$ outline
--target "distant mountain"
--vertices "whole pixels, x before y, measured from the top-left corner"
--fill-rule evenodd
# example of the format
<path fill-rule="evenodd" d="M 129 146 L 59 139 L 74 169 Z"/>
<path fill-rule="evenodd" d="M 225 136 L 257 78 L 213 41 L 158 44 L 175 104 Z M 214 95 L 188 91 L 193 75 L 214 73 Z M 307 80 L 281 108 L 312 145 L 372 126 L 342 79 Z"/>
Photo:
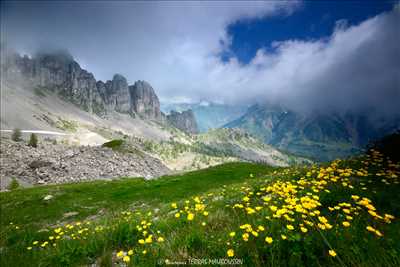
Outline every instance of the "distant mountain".
<path fill-rule="evenodd" d="M 311 163 L 311 161 L 307 159 L 299 157 L 296 157 L 280 151 L 254 137 L 242 129 L 234 129 L 220 128 L 211 130 L 205 133 L 195 136 L 197 146 L 206 151 L 212 151 L 215 153 L 219 153 L 249 161 L 258 162 L 263 162 L 275 166 L 287 166 L 291 164 Z"/>
<path fill-rule="evenodd" d="M 316 159 L 325 161 L 353 154 L 357 152 L 371 141 L 379 138 L 400 128 L 400 117 L 390 119 L 378 117 L 371 111 L 360 113 L 333 114 L 313 113 L 306 115 L 302 114 L 274 105 L 252 105 L 243 116 L 225 125 L 224 127 L 231 128 L 241 128 L 258 137 L 266 143 L 274 146 L 278 148 L 295 154 L 307 156 Z"/>
<path fill-rule="evenodd" d="M 161 110 L 166 113 L 170 113 L 171 111 L 175 111 L 179 112 L 190 109 L 192 110 L 196 119 L 199 131 L 203 133 L 211 129 L 219 128 L 229 122 L 238 118 L 243 115 L 246 111 L 247 107 L 239 105 L 233 105 L 219 104 L 210 102 L 206 102 L 202 102 L 190 104 L 188 103 L 166 104 L 161 103 Z"/>
<path fill-rule="evenodd" d="M 167 117 L 167 121 L 175 127 L 187 133 L 194 134 L 198 133 L 198 128 L 194 113 L 191 109 L 180 112 L 172 111 L 170 111 L 172 112 L 165 117 Z"/>

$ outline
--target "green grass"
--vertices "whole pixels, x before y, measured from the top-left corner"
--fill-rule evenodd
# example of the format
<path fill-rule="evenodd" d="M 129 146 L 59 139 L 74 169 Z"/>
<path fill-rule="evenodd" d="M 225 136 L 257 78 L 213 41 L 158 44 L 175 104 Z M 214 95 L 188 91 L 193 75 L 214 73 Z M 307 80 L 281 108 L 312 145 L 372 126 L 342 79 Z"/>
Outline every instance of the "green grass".
<path fill-rule="evenodd" d="M 231 163 L 180 175 L 162 177 L 158 180 L 126 179 L 108 182 L 97 182 L 30 188 L 1 194 L 1 266 L 84 266 L 95 263 L 99 266 L 124 266 L 116 256 L 117 251 L 134 251 L 130 258 L 130 266 L 151 266 L 164 265 L 165 260 L 188 262 L 189 258 L 204 259 L 218 259 L 227 258 L 227 249 L 234 249 L 235 257 L 247 266 L 400 266 L 400 224 L 398 220 L 400 216 L 399 182 L 400 166 L 382 162 L 380 158 L 362 158 L 334 163 L 334 171 L 327 171 L 328 165 L 320 167 L 306 167 L 276 168 L 247 163 Z M 307 219 L 318 222 L 318 216 L 325 216 L 333 227 L 329 231 L 306 225 L 309 231 L 303 234 L 299 229 L 299 223 L 303 220 L 300 213 L 294 212 L 290 222 L 283 217 L 274 218 L 271 206 L 283 207 L 291 194 L 279 197 L 284 190 L 276 186 L 295 186 L 299 181 L 306 183 L 291 195 L 299 198 L 303 196 L 318 197 L 321 206 L 317 208 L 319 215 Z M 364 207 L 352 201 L 352 194 L 370 199 L 379 215 L 391 214 L 397 217 L 391 223 L 373 218 Z M 36 240 L 41 242 L 57 235 L 54 229 L 60 227 L 65 234 L 55 243 L 56 247 L 26 249 Z M 331 211 L 327 208 L 337 206 L 344 202 L 351 203 L 351 226 L 346 228 L 341 225 L 345 215 L 342 210 Z M 266 229 L 258 232 L 258 238 L 251 234 L 247 242 L 242 239 L 242 234 L 247 232 L 239 227 L 249 223 L 255 230 L 260 224 Z M 151 244 L 139 244 L 144 230 L 155 236 Z M 317 174 L 325 172 L 325 185 L 316 192 L 315 182 L 321 181 Z M 262 207 L 259 211 L 249 214 L 242 208 L 233 208 L 237 203 L 249 208 Z M 383 238 L 366 230 L 367 225 L 371 225 L 383 233 Z M 74 211 L 79 212 L 75 217 L 64 218 L 63 214 Z M 55 197 L 46 203 L 42 197 L 50 193 Z M 335 249 L 338 257 L 329 257 L 328 249 Z M 340 174 L 339 169 L 345 171 L 351 167 L 350 176 Z M 188 221 L 186 207 L 194 216 L 194 220 Z M 273 243 L 269 244 L 264 241 L 265 236 L 273 237 Z M 359 170 L 368 170 L 368 176 L 358 175 Z M 288 231 L 286 224 L 293 224 L 296 230 Z M 157 237 L 163 237 L 165 242 L 156 242 Z M 264 202 L 264 196 L 271 197 L 270 202 Z M 281 234 L 287 235 L 286 241 L 281 239 Z M 180 211 L 181 216 L 175 219 L 175 214 Z M 237 234 L 233 237 L 229 236 L 230 231 Z M 69 231 L 67 224 L 75 226 Z M 170 205 L 176 201 L 177 208 Z M 208 212 L 208 217 L 203 214 L 204 210 Z M 367 166 L 363 161 L 371 162 Z M 335 182 L 334 177 L 341 177 Z"/>
<path fill-rule="evenodd" d="M 232 163 L 213 167 L 208 169 L 186 173 L 182 175 L 167 176 L 154 180 L 146 180 L 142 178 L 127 178 L 111 181 L 98 181 L 70 184 L 43 186 L 0 193 L 1 212 L 0 223 L 1 227 L 5 227 L 11 222 L 26 226 L 31 226 L 37 229 L 48 224 L 52 224 L 63 218 L 63 214 L 70 212 L 80 212 L 74 219 L 83 219 L 89 216 L 97 214 L 101 209 L 110 212 L 127 208 L 131 205 L 145 203 L 149 205 L 155 205 L 161 203 L 167 203 L 191 196 L 224 185 L 244 180 L 251 173 L 260 175 L 273 169 L 262 165 L 247 163 Z M 47 202 L 42 199 L 47 195 L 52 195 L 55 197 Z"/>
<path fill-rule="evenodd" d="M 55 126 L 60 129 L 63 130 L 71 132 L 76 132 L 78 128 L 78 123 L 75 121 L 71 121 L 63 119 L 60 117 L 59 116 Z"/>

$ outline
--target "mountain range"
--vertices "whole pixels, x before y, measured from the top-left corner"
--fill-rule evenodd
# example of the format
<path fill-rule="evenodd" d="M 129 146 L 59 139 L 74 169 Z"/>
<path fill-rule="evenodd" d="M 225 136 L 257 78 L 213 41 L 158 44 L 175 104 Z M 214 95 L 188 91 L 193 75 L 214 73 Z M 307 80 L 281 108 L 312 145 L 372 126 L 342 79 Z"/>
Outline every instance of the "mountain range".
<path fill-rule="evenodd" d="M 7 158 L 0 174 L 5 179 L 16 178 L 23 184 L 58 183 L 130 176 L 134 175 L 149 178 L 156 177 L 170 172 L 192 170 L 232 161 L 255 161 L 277 166 L 286 166 L 310 161 L 299 157 L 294 157 L 265 144 L 240 129 L 219 129 L 199 134 L 195 112 L 190 109 L 170 112 L 166 114 L 160 110 L 160 102 L 155 90 L 148 82 L 140 80 L 130 85 L 123 75 L 115 74 L 111 80 L 106 81 L 96 80 L 93 74 L 81 67 L 70 54 L 62 51 L 42 53 L 31 56 L 22 56 L 17 53 L 2 51 L 1 72 L 1 106 L 0 121 L 2 144 L 0 156 Z M 27 138 L 26 132 L 39 134 L 39 145 L 36 149 L 11 140 L 6 134 L 17 128 L 23 130 L 23 138 Z M 109 152 L 109 145 L 114 150 Z M 121 147 L 113 146 L 122 143 Z"/>
<path fill-rule="evenodd" d="M 39 53 L 33 56 L 22 56 L 13 51 L 2 48 L 1 71 L 2 75 L 1 84 L 2 92 L 1 129 L 11 129 L 17 127 L 24 129 L 28 128 L 44 130 L 79 130 L 73 137 L 81 143 L 99 143 L 110 139 L 110 133 L 104 136 L 104 132 L 120 132 L 157 142 L 175 142 L 187 144 L 197 143 L 189 136 L 219 128 L 240 128 L 250 134 L 246 138 L 256 137 L 266 144 L 290 154 L 324 161 L 357 153 L 371 141 L 379 138 L 400 128 L 400 116 L 380 116 L 372 110 L 339 113 L 315 112 L 305 114 L 288 109 L 276 104 L 256 104 L 247 108 L 245 105 L 228 105 L 202 101 L 198 103 L 161 104 L 155 90 L 148 82 L 140 80 L 129 85 L 127 79 L 120 74 L 115 74 L 111 80 L 103 81 L 95 79 L 94 75 L 80 66 L 68 52 L 62 51 L 47 53 Z M 234 156 L 239 158 L 265 160 L 252 156 L 243 156 L 244 150 Z M 223 131 L 216 136 L 225 135 L 232 135 Z M 223 143 L 224 149 L 232 144 Z"/>
<path fill-rule="evenodd" d="M 133 85 L 129 85 L 125 77 L 119 74 L 115 74 L 112 79 L 105 82 L 95 79 L 94 75 L 81 67 L 68 52 L 62 50 L 51 53 L 39 53 L 33 57 L 22 56 L 12 51 L 3 51 L 2 52 L 4 59 L 2 59 L 1 66 L 4 88 L 8 84 L 31 88 L 38 94 L 52 93 L 88 112 L 103 117 L 107 117 L 110 113 L 114 112 L 144 119 L 160 122 L 167 121 L 177 127 L 184 131 L 197 132 L 197 127 L 192 113 L 175 113 L 174 116 L 167 116 L 160 111 L 160 103 L 158 97 L 150 84 L 145 81 L 136 81 Z M 187 124 L 190 128 L 186 129 Z"/>
<path fill-rule="evenodd" d="M 368 110 L 361 112 L 332 113 L 316 112 L 305 114 L 286 109 L 281 106 L 272 104 L 257 104 L 250 107 L 244 115 L 237 119 L 224 125 L 224 127 L 231 128 L 241 128 L 258 137 L 266 143 L 271 145 L 284 151 L 313 158 L 313 159 L 325 161 L 334 159 L 340 157 L 351 155 L 358 152 L 371 142 L 400 129 L 400 116 L 380 116 L 372 110 Z"/>

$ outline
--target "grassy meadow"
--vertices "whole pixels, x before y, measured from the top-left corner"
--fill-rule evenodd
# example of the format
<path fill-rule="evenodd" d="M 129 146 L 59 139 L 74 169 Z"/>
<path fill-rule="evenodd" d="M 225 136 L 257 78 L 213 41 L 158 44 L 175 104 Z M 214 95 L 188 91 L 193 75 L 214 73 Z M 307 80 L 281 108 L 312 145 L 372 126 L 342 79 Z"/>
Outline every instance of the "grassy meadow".
<path fill-rule="evenodd" d="M 137 178 L 125 178 L 113 181 L 100 181 L 77 184 L 43 186 L 0 193 L 1 217 L 0 266 L 173 266 L 185 263 L 189 265 L 268 266 L 400 266 L 400 178 L 400 165 L 392 162 L 379 152 L 373 150 L 368 154 L 352 159 L 334 161 L 328 164 L 299 167 L 277 168 L 247 163 L 231 163 L 181 175 L 167 176 L 148 181 Z"/>

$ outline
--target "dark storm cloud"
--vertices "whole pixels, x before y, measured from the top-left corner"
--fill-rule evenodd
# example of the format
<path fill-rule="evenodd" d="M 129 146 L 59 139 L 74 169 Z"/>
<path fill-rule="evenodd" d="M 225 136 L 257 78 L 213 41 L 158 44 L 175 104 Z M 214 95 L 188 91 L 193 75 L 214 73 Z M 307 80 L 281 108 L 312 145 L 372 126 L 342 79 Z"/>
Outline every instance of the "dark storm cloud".
<path fill-rule="evenodd" d="M 330 39 L 310 41 L 289 40 L 275 44 L 276 52 L 271 54 L 261 48 L 249 64 L 243 65 L 233 58 L 228 62 L 222 62 L 218 55 L 229 48 L 231 38 L 226 31 L 228 25 L 238 20 L 258 18 L 271 15 L 288 15 L 299 6 L 299 2 L 235 2 L 231 4 L 224 2 L 205 3 L 191 2 L 77 2 L 63 3 L 56 1 L 50 3 L 24 3 L 2 4 L 1 18 L 2 38 L 21 52 L 31 53 L 43 47 L 66 47 L 82 66 L 93 72 L 98 79 L 110 79 L 114 73 L 121 73 L 131 82 L 140 79 L 149 80 L 163 100 L 197 100 L 201 99 L 228 102 L 251 102 L 262 99 L 278 102 L 291 108 L 300 110 L 329 109 L 337 110 L 360 109 L 371 107 L 390 112 L 399 112 L 400 42 L 399 38 L 400 12 L 398 6 L 388 13 L 384 13 L 355 26 L 349 27 L 341 20 Z"/>

